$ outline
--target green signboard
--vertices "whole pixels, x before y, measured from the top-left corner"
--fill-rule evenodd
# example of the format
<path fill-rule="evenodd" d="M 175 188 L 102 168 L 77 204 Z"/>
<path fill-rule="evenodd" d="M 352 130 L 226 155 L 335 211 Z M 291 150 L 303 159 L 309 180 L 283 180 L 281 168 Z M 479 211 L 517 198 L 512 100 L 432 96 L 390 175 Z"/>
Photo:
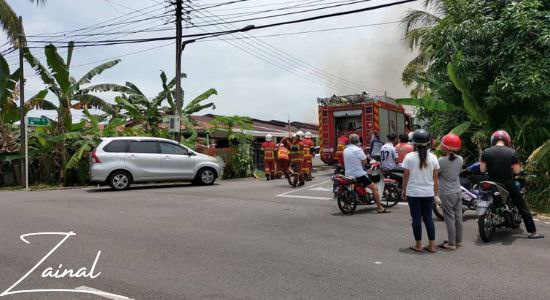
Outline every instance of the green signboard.
<path fill-rule="evenodd" d="M 38 126 L 47 126 L 49 122 L 47 118 L 45 118 L 27 117 L 27 125 Z"/>

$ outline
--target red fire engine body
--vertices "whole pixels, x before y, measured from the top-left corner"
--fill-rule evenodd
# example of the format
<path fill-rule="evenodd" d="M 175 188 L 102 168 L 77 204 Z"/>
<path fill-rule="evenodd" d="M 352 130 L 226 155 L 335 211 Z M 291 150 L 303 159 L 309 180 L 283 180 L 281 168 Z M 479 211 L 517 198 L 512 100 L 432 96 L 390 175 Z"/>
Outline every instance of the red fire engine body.
<path fill-rule="evenodd" d="M 372 97 L 365 93 L 360 95 L 340 96 L 334 96 L 330 98 L 318 98 L 319 120 L 319 130 L 320 152 L 321 160 L 327 164 L 332 164 L 336 162 L 337 142 L 338 138 L 342 135 L 348 136 L 353 133 L 359 134 L 364 151 L 368 154 L 368 148 L 373 132 L 378 131 L 383 142 L 387 141 L 385 136 L 391 132 L 398 134 L 411 132 L 412 126 L 412 120 L 410 115 L 406 114 L 403 107 L 399 104 L 395 103 L 393 99 L 385 96 L 378 96 Z"/>

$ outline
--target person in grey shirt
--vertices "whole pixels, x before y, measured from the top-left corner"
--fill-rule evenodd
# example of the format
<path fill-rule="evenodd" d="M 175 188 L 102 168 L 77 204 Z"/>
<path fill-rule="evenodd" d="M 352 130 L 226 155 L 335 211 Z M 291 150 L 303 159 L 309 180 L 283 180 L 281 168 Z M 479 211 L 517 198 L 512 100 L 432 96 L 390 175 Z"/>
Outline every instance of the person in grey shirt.
<path fill-rule="evenodd" d="M 459 179 L 459 175 L 461 171 L 463 163 L 463 158 L 457 154 L 461 147 L 461 141 L 459 136 L 455 134 L 449 134 L 443 137 L 441 145 L 441 150 L 445 151 L 445 156 L 439 158 L 440 171 L 439 172 L 439 194 L 442 207 L 448 235 L 448 239 L 438 246 L 447 250 L 454 250 L 462 245 L 463 219 L 461 186 Z"/>

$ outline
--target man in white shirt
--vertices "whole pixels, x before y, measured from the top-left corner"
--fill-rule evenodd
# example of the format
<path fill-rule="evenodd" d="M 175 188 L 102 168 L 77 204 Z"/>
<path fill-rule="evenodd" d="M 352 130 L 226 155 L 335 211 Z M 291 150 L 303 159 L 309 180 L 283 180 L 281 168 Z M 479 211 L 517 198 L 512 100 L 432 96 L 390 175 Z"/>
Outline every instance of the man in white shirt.
<path fill-rule="evenodd" d="M 364 169 L 364 166 L 369 166 L 369 160 L 362 149 L 358 145 L 360 140 L 358 134 L 351 134 L 349 137 L 349 145 L 345 148 L 343 158 L 344 156 L 345 175 L 355 177 L 357 182 L 362 184 L 367 187 L 372 191 L 374 196 L 375 202 L 378 208 L 378 213 L 389 213 L 390 211 L 383 208 L 380 201 L 380 197 L 377 186 L 373 183 L 367 175 L 367 173 Z"/>
<path fill-rule="evenodd" d="M 398 155 L 395 149 L 393 144 L 396 140 L 397 137 L 395 133 L 391 133 L 387 135 L 388 142 L 381 147 L 380 157 L 381 161 L 381 168 L 385 170 L 392 170 L 396 168 Z"/>

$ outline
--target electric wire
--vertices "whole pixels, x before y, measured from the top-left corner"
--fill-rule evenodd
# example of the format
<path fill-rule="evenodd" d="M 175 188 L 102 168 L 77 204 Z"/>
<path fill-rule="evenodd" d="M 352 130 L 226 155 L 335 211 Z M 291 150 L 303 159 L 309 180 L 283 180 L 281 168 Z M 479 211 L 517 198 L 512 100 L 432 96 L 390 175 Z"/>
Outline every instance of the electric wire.
<path fill-rule="evenodd" d="M 278 58 L 286 62 L 291 66 L 303 71 L 311 74 L 316 77 L 329 82 L 342 88 L 349 90 L 360 90 L 359 86 L 361 85 L 345 80 L 318 68 L 304 61 L 299 59 L 284 51 L 247 33 L 238 33 L 234 36 L 247 37 L 251 38 L 250 42 L 266 50 L 267 52 L 272 53 Z M 215 18 L 218 20 L 224 20 L 221 18 L 208 12 L 210 15 L 209 19 L 212 20 Z"/>

